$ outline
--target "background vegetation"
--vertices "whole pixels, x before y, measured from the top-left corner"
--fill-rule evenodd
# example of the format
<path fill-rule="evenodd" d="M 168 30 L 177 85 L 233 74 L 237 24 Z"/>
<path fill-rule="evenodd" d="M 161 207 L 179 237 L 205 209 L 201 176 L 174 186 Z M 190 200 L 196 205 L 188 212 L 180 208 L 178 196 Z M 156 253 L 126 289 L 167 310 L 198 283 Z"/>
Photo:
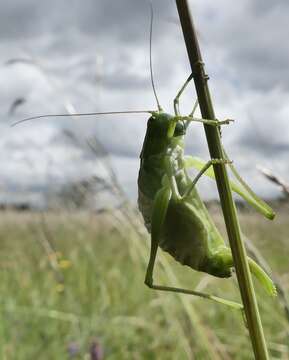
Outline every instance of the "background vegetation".
<path fill-rule="evenodd" d="M 252 354 L 241 314 L 220 305 L 202 299 L 181 295 L 160 293 L 149 290 L 143 283 L 148 253 L 149 239 L 135 210 L 127 204 L 126 209 L 100 213 L 86 211 L 50 213 L 27 213 L 3 212 L 0 221 L 0 240 L 1 244 L 0 271 L 1 319 L 0 323 L 1 359 L 146 359 L 252 359 Z M 273 224 L 252 213 L 242 212 L 241 217 L 243 229 L 250 237 L 280 277 L 285 289 L 289 289 L 288 258 L 288 208 L 282 208 Z M 160 282 L 201 289 L 231 299 L 239 299 L 235 280 L 222 280 L 194 272 L 177 264 L 168 256 L 160 252 L 156 278 Z M 289 327 L 278 300 L 269 298 L 256 283 L 261 314 L 272 359 L 289 359 Z M 213 211 L 217 221 L 222 228 L 221 218 L 217 212 Z"/>

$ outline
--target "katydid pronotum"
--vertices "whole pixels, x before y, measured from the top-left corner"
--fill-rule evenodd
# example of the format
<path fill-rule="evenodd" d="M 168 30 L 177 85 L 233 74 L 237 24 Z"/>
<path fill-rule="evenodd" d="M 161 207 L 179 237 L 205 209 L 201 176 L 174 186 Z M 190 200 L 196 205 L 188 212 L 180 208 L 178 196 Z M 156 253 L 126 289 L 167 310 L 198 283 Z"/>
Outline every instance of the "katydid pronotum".
<path fill-rule="evenodd" d="M 198 104 L 197 100 L 190 115 L 182 116 L 179 109 L 179 101 L 180 97 L 193 77 L 191 74 L 174 98 L 174 115 L 163 112 L 156 94 L 152 73 L 151 54 L 152 22 L 151 16 L 150 47 L 150 65 L 152 85 L 157 104 L 157 110 L 103 112 L 80 114 L 69 114 L 43 115 L 21 120 L 17 123 L 41 117 L 95 115 L 131 113 L 147 113 L 151 115 L 148 121 L 144 142 L 140 157 L 140 167 L 138 179 L 138 205 L 148 231 L 151 235 L 151 245 L 150 256 L 145 278 L 145 284 L 149 287 L 156 290 L 176 292 L 203 297 L 241 310 L 243 306 L 235 302 L 201 292 L 168 286 L 157 285 L 153 284 L 153 273 L 158 247 L 169 253 L 175 260 L 196 270 L 221 278 L 226 278 L 232 276 L 233 260 L 230 248 L 226 246 L 224 240 L 214 223 L 204 203 L 197 192 L 196 185 L 203 174 L 214 179 L 213 165 L 228 164 L 239 184 L 230 180 L 231 188 L 256 209 L 270 219 L 274 218 L 274 213 L 270 207 L 255 195 L 234 168 L 225 151 L 223 151 L 223 158 L 210 160 L 206 162 L 194 157 L 184 155 L 184 139 L 189 123 L 196 122 L 218 127 L 231 123 L 230 119 L 219 121 L 215 119 L 202 119 L 194 116 Z M 255 261 L 248 257 L 249 268 L 270 295 L 276 295 L 276 289 L 271 279 Z M 187 172 L 190 167 L 198 168 L 199 172 L 193 180 Z"/>

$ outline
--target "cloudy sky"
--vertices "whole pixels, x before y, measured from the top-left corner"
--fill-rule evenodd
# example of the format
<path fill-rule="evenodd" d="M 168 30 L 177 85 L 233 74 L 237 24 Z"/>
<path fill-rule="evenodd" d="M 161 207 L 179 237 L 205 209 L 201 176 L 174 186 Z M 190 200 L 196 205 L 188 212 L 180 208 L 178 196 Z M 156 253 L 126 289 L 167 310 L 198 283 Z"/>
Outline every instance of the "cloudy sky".
<path fill-rule="evenodd" d="M 130 115 L 38 120 L 11 128 L 10 124 L 21 118 L 46 113 L 64 113 L 70 109 L 78 112 L 156 109 L 149 76 L 149 30 L 150 12 L 147 0 L 53 0 L 47 1 L 27 0 L 12 0 L 0 3 L 0 106 L 1 112 L 0 169 L 0 200 L 18 198 L 27 194 L 35 201 L 41 200 L 41 189 L 95 174 L 105 176 L 105 171 L 84 146 L 86 138 L 97 137 L 109 151 L 121 183 L 133 199 L 136 193 L 138 158 L 146 126 L 146 115 Z M 288 21 L 289 1 L 243 0 L 234 3 L 229 0 L 191 0 L 190 5 L 198 32 L 203 56 L 210 79 L 209 84 L 218 118 L 233 118 L 236 122 L 223 130 L 223 140 L 227 151 L 242 175 L 262 195 L 269 197 L 277 194 L 278 190 L 264 179 L 256 169 L 256 165 L 265 166 L 289 180 L 289 101 L 289 72 Z M 154 0 L 153 67 L 157 89 L 161 103 L 167 112 L 172 111 L 172 99 L 190 71 L 174 0 Z M 208 158 L 204 133 L 201 125 L 192 125 L 187 137 L 186 153 Z M 189 112 L 195 99 L 193 84 L 183 97 L 181 104 L 183 114 Z M 211 197 L 214 193 L 213 183 L 204 181 L 201 186 Z M 77 140 L 73 142 L 67 136 L 67 131 L 73 132 Z"/>

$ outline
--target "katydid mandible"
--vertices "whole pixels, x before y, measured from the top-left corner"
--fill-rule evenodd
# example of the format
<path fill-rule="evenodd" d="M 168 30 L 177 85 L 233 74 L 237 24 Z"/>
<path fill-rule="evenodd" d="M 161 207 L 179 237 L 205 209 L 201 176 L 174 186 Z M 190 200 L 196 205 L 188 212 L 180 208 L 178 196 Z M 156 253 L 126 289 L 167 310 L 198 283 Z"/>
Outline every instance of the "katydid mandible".
<path fill-rule="evenodd" d="M 14 125 L 30 120 L 43 117 L 66 116 L 98 115 L 132 113 L 147 113 L 152 114 L 148 120 L 146 133 L 140 157 L 140 167 L 138 179 L 138 205 L 143 217 L 146 228 L 151 235 L 151 243 L 150 256 L 145 278 L 145 284 L 152 289 L 182 293 L 203 297 L 242 310 L 242 305 L 216 296 L 196 291 L 169 286 L 155 285 L 153 281 L 153 273 L 158 247 L 171 255 L 176 261 L 193 269 L 221 278 L 231 277 L 234 264 L 230 248 L 226 246 L 225 242 L 213 221 L 205 205 L 197 192 L 196 185 L 203 174 L 214 179 L 213 165 L 228 164 L 240 185 L 230 180 L 231 188 L 248 202 L 252 206 L 269 219 L 274 219 L 274 213 L 271 208 L 258 197 L 243 180 L 234 168 L 225 151 L 223 159 L 214 159 L 204 162 L 198 158 L 184 155 L 184 140 L 188 126 L 192 121 L 218 127 L 231 123 L 230 119 L 219 121 L 215 119 L 206 119 L 196 118 L 194 114 L 198 104 L 197 100 L 191 113 L 186 116 L 181 116 L 179 108 L 179 98 L 193 77 L 191 74 L 174 98 L 174 115 L 166 113 L 162 110 L 156 94 L 152 73 L 151 48 L 153 14 L 151 12 L 150 51 L 150 65 L 152 85 L 158 108 L 156 111 L 143 110 L 137 111 L 124 111 L 71 114 L 44 115 L 32 117 L 18 121 Z M 248 257 L 249 266 L 251 271 L 260 282 L 269 295 L 276 296 L 275 286 L 270 278 L 258 264 Z M 198 168 L 199 172 L 193 180 L 187 172 L 190 167 Z"/>

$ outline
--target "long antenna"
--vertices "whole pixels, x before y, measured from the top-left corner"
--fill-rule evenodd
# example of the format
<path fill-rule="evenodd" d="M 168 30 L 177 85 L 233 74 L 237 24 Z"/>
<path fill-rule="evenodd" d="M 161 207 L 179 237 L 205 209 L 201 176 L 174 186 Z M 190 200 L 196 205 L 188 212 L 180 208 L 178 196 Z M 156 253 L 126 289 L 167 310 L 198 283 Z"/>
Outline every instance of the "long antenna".
<path fill-rule="evenodd" d="M 102 112 L 82 113 L 59 114 L 48 114 L 36 116 L 31 117 L 19 120 L 12 124 L 11 123 L 11 127 L 13 127 L 21 123 L 36 119 L 42 118 L 55 117 L 68 117 L 87 116 L 103 115 L 124 114 L 128 114 L 147 113 L 152 114 L 156 111 L 144 110 L 138 110 L 134 111 L 122 111 Z"/>
<path fill-rule="evenodd" d="M 152 1 L 150 1 L 150 10 L 151 14 L 150 19 L 150 30 L 149 45 L 149 49 L 150 67 L 150 71 L 151 83 L 156 101 L 157 105 L 159 111 L 162 111 L 162 108 L 158 99 L 155 87 L 153 75 L 152 62 L 152 40 L 153 22 L 153 17 L 154 13 L 153 12 L 153 8 Z"/>

